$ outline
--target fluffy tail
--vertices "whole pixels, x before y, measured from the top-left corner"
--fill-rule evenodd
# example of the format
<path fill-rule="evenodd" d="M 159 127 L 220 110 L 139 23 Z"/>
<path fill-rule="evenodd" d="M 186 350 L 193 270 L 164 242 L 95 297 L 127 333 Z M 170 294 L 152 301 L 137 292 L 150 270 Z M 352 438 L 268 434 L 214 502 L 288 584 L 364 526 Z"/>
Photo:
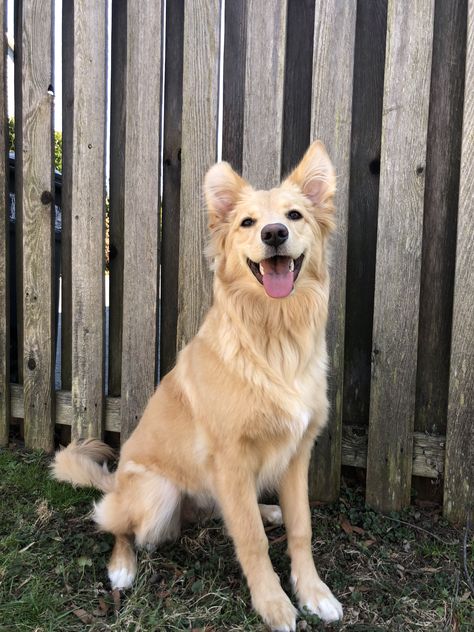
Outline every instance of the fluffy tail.
<path fill-rule="evenodd" d="M 74 486 L 87 487 L 94 487 L 104 492 L 113 491 L 115 475 L 108 470 L 106 461 L 114 456 L 114 452 L 111 447 L 96 439 L 87 439 L 80 441 L 73 441 L 64 449 L 57 452 L 51 467 L 53 477 L 58 480 L 68 482 Z"/>

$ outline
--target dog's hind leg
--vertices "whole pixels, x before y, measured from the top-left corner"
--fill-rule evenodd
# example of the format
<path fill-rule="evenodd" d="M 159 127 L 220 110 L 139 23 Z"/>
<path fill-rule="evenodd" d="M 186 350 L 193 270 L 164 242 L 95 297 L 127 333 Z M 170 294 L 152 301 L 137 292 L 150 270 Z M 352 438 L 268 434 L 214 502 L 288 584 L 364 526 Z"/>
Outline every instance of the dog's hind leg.
<path fill-rule="evenodd" d="M 108 565 L 108 573 L 112 588 L 125 589 L 131 587 L 136 574 L 136 567 L 137 569 L 136 558 L 131 537 L 124 535 L 117 535 L 111 558 Z"/>

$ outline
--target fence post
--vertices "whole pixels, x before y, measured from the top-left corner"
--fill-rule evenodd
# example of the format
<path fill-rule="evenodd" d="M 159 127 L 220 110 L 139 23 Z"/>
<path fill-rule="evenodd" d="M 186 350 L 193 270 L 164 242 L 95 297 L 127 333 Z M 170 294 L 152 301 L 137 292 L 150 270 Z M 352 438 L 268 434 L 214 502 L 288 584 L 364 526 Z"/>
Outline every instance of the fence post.
<path fill-rule="evenodd" d="M 114 11 L 120 11 L 122 19 L 115 22 L 119 29 L 120 46 L 125 49 L 119 99 L 123 129 L 116 135 L 115 155 L 111 155 L 111 170 L 118 166 L 121 177 L 114 182 L 117 202 L 124 207 L 116 210 L 123 219 L 122 230 L 123 264 L 123 284 L 121 366 L 121 442 L 125 441 L 137 424 L 149 398 L 154 391 L 156 372 L 158 287 L 159 277 L 159 253 L 158 248 L 160 205 L 159 195 L 160 167 L 160 143 L 161 63 L 162 3 L 135 3 L 121 2 L 115 4 Z"/>
<path fill-rule="evenodd" d="M 286 0 L 266 0 L 264 9 L 260 0 L 248 0 L 247 7 L 246 58 L 244 108 L 243 149 L 243 175 L 253 186 L 264 189 L 274 187 L 279 183 L 281 171 L 282 130 L 283 122 L 283 99 L 287 4 Z"/>
<path fill-rule="evenodd" d="M 329 387 L 330 415 L 328 425 L 317 440 L 310 469 L 309 489 L 311 497 L 326 501 L 335 501 L 339 494 L 341 463 L 342 421 L 342 401 L 344 358 L 345 293 L 350 150 L 353 70 L 353 55 L 355 38 L 356 6 L 355 0 L 338 3 L 327 0 L 316 3 L 313 62 L 313 83 L 312 138 L 322 140 L 335 167 L 337 177 L 336 210 L 337 229 L 332 241 L 330 295 L 328 325 Z"/>
<path fill-rule="evenodd" d="M 2 57 L 0 64 L 0 181 L 0 215 L 1 219 L 0 230 L 0 446 L 6 446 L 8 443 L 10 416 L 9 360 L 10 354 L 9 284 L 8 246 L 9 236 L 8 158 L 9 138 L 7 114 L 7 89 L 6 66 L 7 53 L 6 22 L 6 4 L 5 0 L 0 0 L 0 19 L 3 36 L 0 47 Z"/>
<path fill-rule="evenodd" d="M 63 3 L 64 20 L 72 20 L 73 45 L 68 52 L 72 54 L 72 59 L 65 59 L 65 67 L 72 73 L 73 81 L 68 83 L 73 92 L 65 95 L 72 108 L 72 114 L 65 123 L 72 124 L 71 170 L 67 173 L 71 178 L 70 185 L 71 266 L 72 344 L 72 401 L 73 417 L 71 431 L 71 438 L 101 436 L 103 432 L 103 420 L 104 378 L 103 371 L 104 317 L 104 269 L 105 117 L 106 71 L 106 5 L 89 0 L 78 3 Z"/>
<path fill-rule="evenodd" d="M 54 244 L 53 229 L 54 193 L 52 127 L 53 82 L 52 71 L 52 3 L 48 0 L 18 1 L 15 72 L 17 85 L 16 156 L 16 230 L 20 231 L 22 242 L 23 276 L 22 298 L 23 308 L 23 361 L 25 445 L 50 451 L 54 448 L 54 403 L 53 390 L 54 368 L 54 316 L 53 254 Z"/>
<path fill-rule="evenodd" d="M 425 168 L 432 51 L 434 0 L 414 3 L 401 3 L 389 0 L 382 128 L 382 138 L 374 310 L 373 349 L 366 497 L 369 505 L 382 511 L 396 511 L 410 502 L 413 449 L 413 432 L 415 401 L 418 324 Z"/>
<path fill-rule="evenodd" d="M 204 247 L 207 240 L 207 220 L 202 201 L 202 189 L 205 172 L 216 161 L 217 149 L 217 137 L 220 4 L 219 0 L 197 0 L 185 3 L 184 30 L 183 93 L 181 186 L 181 201 L 180 224 L 177 344 L 180 350 L 196 333 L 203 317 L 211 303 L 212 289 L 212 278 L 204 252 Z"/>
<path fill-rule="evenodd" d="M 183 82 L 184 0 L 175 0 L 166 4 L 165 77 L 164 94 L 165 98 L 163 115 L 164 119 L 163 158 L 162 238 L 161 247 L 161 278 L 160 375 L 164 375 L 174 366 L 176 355 L 178 275 L 179 267 L 180 199 L 182 126 Z"/>
<path fill-rule="evenodd" d="M 474 388 L 474 232 L 473 211 L 474 189 L 474 0 L 469 0 L 463 129 L 456 264 L 452 335 L 448 416 L 445 469 L 444 498 L 444 513 L 451 521 L 460 522 L 474 517 Z"/>

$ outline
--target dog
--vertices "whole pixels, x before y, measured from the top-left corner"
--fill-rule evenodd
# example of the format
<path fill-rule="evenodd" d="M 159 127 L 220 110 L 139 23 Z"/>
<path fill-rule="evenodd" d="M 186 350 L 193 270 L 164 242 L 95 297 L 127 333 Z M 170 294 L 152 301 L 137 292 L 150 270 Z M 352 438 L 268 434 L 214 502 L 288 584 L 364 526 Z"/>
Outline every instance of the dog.
<path fill-rule="evenodd" d="M 184 503 L 191 501 L 199 508 L 216 503 L 232 540 L 250 590 L 253 607 L 272 630 L 295 631 L 297 612 L 271 566 L 263 520 L 285 524 L 291 565 L 291 579 L 299 605 L 327 622 L 342 619 L 342 606 L 316 572 L 311 549 L 311 526 L 307 481 L 312 443 L 328 420 L 326 333 L 329 285 L 327 258 L 328 238 L 334 227 L 335 171 L 322 143 L 317 141 L 310 146 L 300 163 L 277 188 L 266 191 L 256 190 L 224 161 L 216 164 L 206 173 L 204 187 L 210 235 L 208 250 L 214 272 L 214 301 L 195 338 L 181 351 L 175 367 L 165 376 L 149 401 L 137 428 L 123 445 L 117 470 L 110 473 L 105 463 L 112 455 L 112 449 L 95 438 L 73 443 L 57 453 L 52 467 L 54 478 L 80 486 L 93 486 L 106 493 L 94 507 L 94 519 L 101 530 L 113 533 L 116 539 L 107 571 L 113 588 L 125 589 L 131 586 L 137 570 L 133 545 L 153 547 L 178 535 Z M 280 506 L 258 505 L 259 495 L 267 489 L 279 492 Z"/>

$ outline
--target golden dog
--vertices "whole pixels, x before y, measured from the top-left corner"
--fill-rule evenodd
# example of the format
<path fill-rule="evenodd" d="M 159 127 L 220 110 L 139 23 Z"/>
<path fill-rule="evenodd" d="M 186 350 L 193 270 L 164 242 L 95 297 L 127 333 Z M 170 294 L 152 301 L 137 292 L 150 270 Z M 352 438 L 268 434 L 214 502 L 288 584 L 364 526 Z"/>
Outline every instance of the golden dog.
<path fill-rule="evenodd" d="M 112 587 L 128 588 L 132 583 L 137 570 L 132 539 L 139 546 L 153 546 L 178 534 L 184 501 L 190 499 L 198 506 L 216 502 L 235 545 L 236 553 L 250 588 L 253 606 L 272 630 L 295 630 L 296 610 L 282 588 L 268 556 L 268 543 L 261 519 L 285 523 L 291 564 L 291 578 L 299 604 L 328 622 L 342 618 L 342 607 L 316 572 L 311 549 L 311 526 L 307 487 L 308 466 L 313 442 L 327 420 L 325 323 L 327 319 L 329 283 L 326 252 L 328 235 L 333 228 L 335 177 L 333 167 L 321 142 L 313 142 L 299 165 L 280 186 L 269 191 L 256 191 L 224 161 L 213 166 L 205 177 L 204 189 L 208 210 L 210 237 L 209 253 L 214 267 L 214 301 L 197 335 L 180 353 L 175 368 L 165 377 L 150 400 L 138 426 L 122 448 L 117 470 L 113 474 L 100 464 L 112 455 L 111 449 L 96 439 L 73 443 L 57 454 L 52 470 L 56 478 L 76 485 L 95 486 L 106 493 L 95 508 L 94 519 L 102 530 L 115 534 L 116 542 L 108 568 Z M 281 507 L 258 505 L 259 493 L 268 489 L 278 490 Z"/>

